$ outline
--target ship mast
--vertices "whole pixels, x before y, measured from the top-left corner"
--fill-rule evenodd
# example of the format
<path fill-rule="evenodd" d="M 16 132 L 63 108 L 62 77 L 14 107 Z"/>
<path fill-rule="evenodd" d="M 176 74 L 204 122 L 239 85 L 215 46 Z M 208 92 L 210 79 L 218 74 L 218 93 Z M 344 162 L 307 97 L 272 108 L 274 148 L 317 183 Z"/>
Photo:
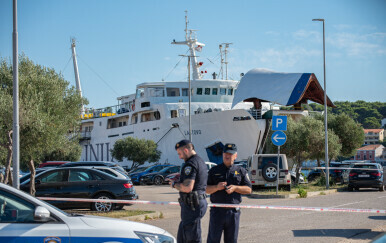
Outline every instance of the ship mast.
<path fill-rule="evenodd" d="M 172 40 L 174 41 L 170 44 L 182 45 L 186 45 L 189 47 L 191 64 L 193 75 L 193 80 L 198 80 L 202 78 L 202 76 L 199 69 L 200 65 L 197 61 L 195 51 L 200 51 L 203 46 L 205 46 L 206 45 L 197 41 L 196 32 L 198 30 L 188 29 L 188 23 L 187 11 L 185 11 L 186 15 L 185 16 L 185 41 L 178 41 Z"/>
<path fill-rule="evenodd" d="M 82 93 L 80 81 L 79 77 L 78 66 L 76 56 L 76 51 L 75 49 L 76 45 L 75 43 L 76 39 L 72 37 L 71 42 L 72 55 L 73 59 L 74 71 L 76 83 L 77 92 L 78 91 L 81 98 L 82 98 Z M 83 116 L 84 112 L 84 106 L 82 101 L 82 103 L 81 113 Z"/>

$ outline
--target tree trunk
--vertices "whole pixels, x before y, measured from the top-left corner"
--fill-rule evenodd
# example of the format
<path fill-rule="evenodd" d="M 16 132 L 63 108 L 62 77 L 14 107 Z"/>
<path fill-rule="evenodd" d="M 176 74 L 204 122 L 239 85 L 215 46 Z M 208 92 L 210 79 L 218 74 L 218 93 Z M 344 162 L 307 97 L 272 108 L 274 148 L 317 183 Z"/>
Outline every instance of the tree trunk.
<path fill-rule="evenodd" d="M 12 148 L 12 135 L 13 131 L 12 130 L 8 132 L 8 142 L 5 144 L 0 144 L 0 146 L 5 147 L 3 148 L 7 149 L 7 158 L 6 167 L 5 171 L 4 184 L 8 184 L 12 185 L 12 178 L 11 167 L 13 151 Z"/>
<path fill-rule="evenodd" d="M 30 194 L 33 196 L 35 196 L 36 191 L 35 186 L 35 176 L 36 174 L 33 160 L 31 160 L 28 162 L 28 166 L 31 174 L 30 175 Z"/>
<path fill-rule="evenodd" d="M 325 178 L 326 176 L 326 174 L 325 170 L 321 169 L 321 173 Z M 321 163 L 319 157 L 317 160 L 318 167 L 321 167 Z"/>

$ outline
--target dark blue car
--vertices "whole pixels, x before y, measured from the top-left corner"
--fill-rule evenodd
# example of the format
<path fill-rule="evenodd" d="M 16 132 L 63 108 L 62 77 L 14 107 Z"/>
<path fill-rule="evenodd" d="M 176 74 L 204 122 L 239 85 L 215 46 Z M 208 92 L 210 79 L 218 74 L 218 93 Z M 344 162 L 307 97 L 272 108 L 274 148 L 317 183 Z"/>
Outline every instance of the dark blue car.
<path fill-rule="evenodd" d="M 171 165 L 155 165 L 148 168 L 144 171 L 136 173 L 130 174 L 131 179 L 132 181 L 135 185 L 139 185 L 141 177 L 150 173 L 157 172 L 161 170 L 166 167 L 173 166 Z"/>

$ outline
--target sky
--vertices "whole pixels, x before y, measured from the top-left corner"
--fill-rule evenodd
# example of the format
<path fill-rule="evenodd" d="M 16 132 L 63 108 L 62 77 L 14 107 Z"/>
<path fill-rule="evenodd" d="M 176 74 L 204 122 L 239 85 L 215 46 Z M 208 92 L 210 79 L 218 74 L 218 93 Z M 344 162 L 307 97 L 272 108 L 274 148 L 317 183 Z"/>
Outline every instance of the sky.
<path fill-rule="evenodd" d="M 204 77 L 210 79 L 213 72 L 218 73 L 220 69 L 219 44 L 227 42 L 232 44 L 229 49 L 228 58 L 228 77 L 236 80 L 240 80 L 240 74 L 255 68 L 267 69 L 279 72 L 302 73 L 314 73 L 323 87 L 323 33 L 322 22 L 315 22 L 311 19 L 325 18 L 326 56 L 326 72 L 327 94 L 333 101 L 351 101 L 362 100 L 370 102 L 378 101 L 386 102 L 386 0 L 259 0 L 219 1 L 145 0 L 141 1 L 121 0 L 18 0 L 18 21 L 19 53 L 25 55 L 35 63 L 54 69 L 75 87 L 75 79 L 72 61 L 70 39 L 75 36 L 80 78 L 83 94 L 89 101 L 89 107 L 100 108 L 117 104 L 117 97 L 134 93 L 137 84 L 145 82 L 172 81 L 180 81 L 187 80 L 187 60 L 178 56 L 186 53 L 188 47 L 170 44 L 172 40 L 183 41 L 185 37 L 185 10 L 188 10 L 189 28 L 197 30 L 198 41 L 206 45 L 198 55 L 198 60 L 204 62 L 204 69 L 209 73 Z M 0 0 L 0 58 L 12 61 L 12 0 Z"/>

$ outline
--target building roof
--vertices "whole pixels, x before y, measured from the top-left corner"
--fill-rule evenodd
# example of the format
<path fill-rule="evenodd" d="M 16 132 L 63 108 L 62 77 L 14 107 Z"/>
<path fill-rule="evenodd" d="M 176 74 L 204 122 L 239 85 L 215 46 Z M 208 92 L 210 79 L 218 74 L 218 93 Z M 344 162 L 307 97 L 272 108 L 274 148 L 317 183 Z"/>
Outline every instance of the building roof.
<path fill-rule="evenodd" d="M 306 103 L 309 100 L 316 102 L 320 104 L 324 104 L 324 92 L 316 77 L 313 73 L 283 73 L 266 71 L 259 69 L 253 69 L 246 73 L 241 79 L 234 96 L 232 107 L 233 107 L 240 102 L 252 99 L 258 99 L 264 102 L 272 102 L 287 106 Z M 330 108 L 335 106 L 327 96 L 327 104 Z"/>
<path fill-rule="evenodd" d="M 369 145 L 362 147 L 356 150 L 375 150 L 381 146 L 383 147 L 383 145 L 379 144 L 375 144 L 373 145 Z"/>
<path fill-rule="evenodd" d="M 375 133 L 379 133 L 383 131 L 385 129 L 364 129 L 364 132 L 367 133 L 371 132 Z"/>

